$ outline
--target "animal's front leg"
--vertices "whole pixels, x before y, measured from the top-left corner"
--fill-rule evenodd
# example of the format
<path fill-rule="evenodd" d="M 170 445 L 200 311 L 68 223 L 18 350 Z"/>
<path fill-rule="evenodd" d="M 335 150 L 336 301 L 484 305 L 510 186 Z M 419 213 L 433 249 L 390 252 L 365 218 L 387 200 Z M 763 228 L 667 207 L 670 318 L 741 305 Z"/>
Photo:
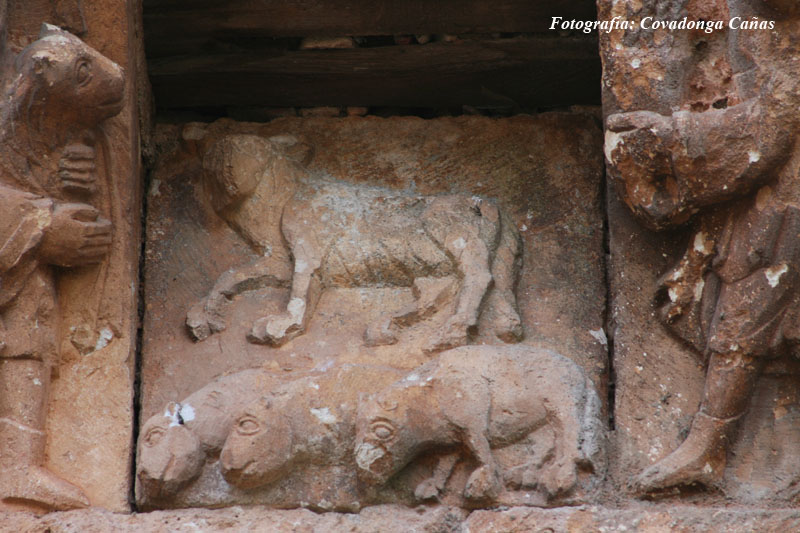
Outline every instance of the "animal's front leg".
<path fill-rule="evenodd" d="M 419 500 L 430 500 L 438 497 L 441 492 L 444 488 L 459 458 L 459 453 L 452 453 L 441 457 L 431 477 L 418 484 L 415 489 L 415 497 Z"/>
<path fill-rule="evenodd" d="M 321 294 L 321 283 L 317 275 L 322 261 L 314 254 L 307 252 L 315 250 L 311 247 L 294 248 L 295 258 L 295 269 L 290 298 L 286 311 L 277 315 L 262 317 L 255 322 L 247 338 L 251 343 L 281 345 L 303 332 Z"/>
<path fill-rule="evenodd" d="M 212 334 L 225 330 L 224 307 L 235 296 L 245 291 L 268 287 L 286 287 L 291 279 L 290 269 L 285 261 L 271 257 L 262 257 L 243 267 L 226 271 L 221 275 L 208 295 L 195 303 L 187 313 L 186 324 L 190 334 L 195 341 L 202 341 Z"/>
<path fill-rule="evenodd" d="M 465 498 L 472 500 L 495 500 L 501 489 L 501 485 L 496 466 L 485 431 L 468 430 L 467 440 L 466 444 L 481 466 L 474 470 L 468 479 L 464 493 Z"/>

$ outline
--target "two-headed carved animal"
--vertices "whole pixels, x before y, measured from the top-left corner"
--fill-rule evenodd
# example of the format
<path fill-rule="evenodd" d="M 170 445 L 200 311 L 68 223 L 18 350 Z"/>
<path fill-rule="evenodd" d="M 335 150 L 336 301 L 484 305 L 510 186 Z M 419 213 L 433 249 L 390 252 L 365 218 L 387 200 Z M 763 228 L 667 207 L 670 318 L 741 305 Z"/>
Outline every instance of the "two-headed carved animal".
<path fill-rule="evenodd" d="M 274 373 L 263 369 L 249 369 L 217 378 L 181 401 L 168 404 L 163 412 L 150 417 L 142 427 L 137 449 L 136 496 L 138 505 L 147 506 L 176 494 L 200 475 L 207 460 L 219 454 L 239 414 L 251 403 L 281 383 Z"/>
<path fill-rule="evenodd" d="M 492 451 L 521 441 L 542 426 L 552 425 L 556 433 L 555 452 L 547 465 L 523 464 L 507 471 L 506 482 L 517 486 L 542 488 L 550 497 L 566 494 L 576 486 L 578 469 L 599 470 L 604 432 L 599 398 L 583 372 L 574 362 L 553 352 L 526 346 L 475 346 L 450 349 L 374 396 L 365 396 L 360 399 L 356 424 L 357 432 L 355 452 L 359 479 L 368 485 L 382 485 L 423 452 L 463 446 L 479 465 L 470 475 L 464 493 L 465 498 L 476 500 L 494 500 L 502 489 L 501 474 Z M 422 482 L 415 491 L 418 498 L 425 499 L 439 495 L 458 458 L 445 455 L 431 479 Z"/>
<path fill-rule="evenodd" d="M 251 135 L 229 135 L 217 141 L 203 158 L 205 181 L 214 209 L 257 248 L 277 253 L 284 239 L 294 263 L 291 275 L 270 256 L 240 271 L 225 273 L 207 298 L 189 312 L 186 323 L 195 339 L 200 340 L 225 327 L 220 315 L 220 304 L 247 286 L 292 284 L 290 298 L 285 312 L 256 320 L 248 337 L 253 342 L 280 345 L 303 332 L 325 287 L 413 287 L 417 302 L 411 308 L 392 313 L 366 328 L 366 342 L 371 345 L 396 343 L 395 331 L 421 321 L 451 304 L 453 313 L 431 337 L 427 350 L 437 351 L 467 343 L 469 329 L 475 327 L 482 309 L 491 309 L 490 322 L 495 335 L 508 343 L 520 340 L 522 330 L 514 293 L 520 250 L 520 238 L 510 216 L 489 199 L 461 194 L 426 196 L 329 180 L 311 179 L 300 161 L 286 156 L 286 147 L 297 141 L 283 137 L 267 139 Z M 456 289 L 444 282 L 444 278 L 457 280 Z M 263 226 L 280 225 L 280 231 L 270 231 Z"/>
<path fill-rule="evenodd" d="M 231 430 L 220 455 L 220 467 L 225 478 L 229 483 L 243 489 L 251 489 L 272 483 L 304 465 L 340 465 L 353 472 L 355 468 L 352 452 L 355 434 L 355 419 L 359 393 L 380 390 L 400 378 L 406 372 L 385 366 L 345 364 L 333 367 L 319 375 L 306 376 L 277 387 L 242 410 Z"/>

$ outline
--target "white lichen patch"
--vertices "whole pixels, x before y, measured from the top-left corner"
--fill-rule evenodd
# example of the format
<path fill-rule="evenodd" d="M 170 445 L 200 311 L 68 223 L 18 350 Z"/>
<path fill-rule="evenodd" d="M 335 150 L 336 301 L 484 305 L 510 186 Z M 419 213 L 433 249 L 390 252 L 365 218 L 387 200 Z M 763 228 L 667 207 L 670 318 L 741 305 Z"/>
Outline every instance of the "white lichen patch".
<path fill-rule="evenodd" d="M 668 295 L 670 299 L 670 301 L 674 303 L 677 302 L 679 296 L 677 291 L 674 287 L 670 287 L 668 290 Z"/>
<path fill-rule="evenodd" d="M 705 282 L 702 278 L 696 284 L 694 288 L 694 300 L 699 301 L 702 297 Z"/>
<path fill-rule="evenodd" d="M 319 390 L 320 388 L 318 384 L 314 382 L 311 382 L 308 384 L 309 388 L 312 388 L 316 390 Z"/>
<path fill-rule="evenodd" d="M 106 347 L 110 342 L 113 338 L 113 332 L 108 328 L 104 328 L 100 331 L 98 339 L 95 346 L 94 351 L 98 351 Z"/>
<path fill-rule="evenodd" d="M 328 425 L 335 424 L 337 420 L 336 416 L 330 412 L 329 408 L 326 407 L 322 408 L 311 408 L 310 410 L 311 414 L 317 418 L 321 423 Z"/>
<path fill-rule="evenodd" d="M 709 249 L 705 233 L 701 231 L 696 234 L 694 240 L 693 245 L 694 251 L 695 251 L 704 255 L 708 255 L 713 250 Z"/>
<path fill-rule="evenodd" d="M 589 334 L 605 347 L 609 346 L 608 345 L 608 340 L 605 331 L 601 328 L 595 330 L 589 330 Z"/>
<path fill-rule="evenodd" d="M 384 452 L 382 448 L 374 446 L 370 443 L 366 442 L 358 446 L 356 453 L 356 462 L 359 468 L 363 470 L 370 470 L 371 465 L 380 458 L 384 456 Z"/>
<path fill-rule="evenodd" d="M 187 422 L 191 421 L 195 419 L 195 412 L 192 406 L 188 404 L 180 404 L 179 414 L 183 422 Z"/>
<path fill-rule="evenodd" d="M 453 247 L 460 250 L 465 248 L 466 244 L 466 242 L 464 238 L 460 237 L 459 238 L 453 241 Z"/>
<path fill-rule="evenodd" d="M 305 261 L 301 259 L 296 259 L 294 267 L 295 272 L 297 273 L 301 273 L 305 272 L 308 267 L 308 263 Z"/>
<path fill-rule="evenodd" d="M 749 151 L 748 153 L 748 157 L 749 163 L 755 163 L 759 161 L 761 157 L 761 154 L 757 151 Z"/>
<path fill-rule="evenodd" d="M 623 134 L 607 130 L 605 133 L 604 151 L 606 159 L 610 162 L 613 161 L 612 154 L 617 147 L 624 142 Z"/>
<path fill-rule="evenodd" d="M 783 274 L 784 274 L 788 271 L 788 267 L 786 263 L 781 263 L 780 265 L 776 265 L 769 268 L 765 270 L 765 275 L 768 282 L 770 286 L 774 288 L 778 285 Z"/>
<path fill-rule="evenodd" d="M 637 58 L 634 58 L 631 62 L 631 66 L 633 69 L 637 69 L 640 68 L 641 64 L 641 60 Z"/>

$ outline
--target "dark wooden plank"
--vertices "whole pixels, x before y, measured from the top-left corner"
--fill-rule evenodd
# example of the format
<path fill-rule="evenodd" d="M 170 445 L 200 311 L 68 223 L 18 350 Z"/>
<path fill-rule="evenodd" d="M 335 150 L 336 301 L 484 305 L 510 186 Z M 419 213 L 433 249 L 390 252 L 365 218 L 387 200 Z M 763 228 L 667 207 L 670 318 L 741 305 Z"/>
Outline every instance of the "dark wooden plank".
<path fill-rule="evenodd" d="M 150 61 L 150 74 L 157 106 L 161 108 L 179 108 L 213 106 L 316 106 L 339 105 L 420 107 L 432 108 L 459 105 L 497 105 L 515 103 L 523 107 L 574 104 L 599 104 L 600 67 L 596 39 L 589 37 L 540 37 L 483 41 L 337 50 L 308 50 L 287 52 L 270 57 L 250 55 L 201 56 Z"/>
<path fill-rule="evenodd" d="M 593 20 L 596 16 L 595 0 L 301 0 L 297 1 L 269 0 L 144 0 L 144 27 L 149 55 L 170 55 L 170 50 L 184 52 L 188 47 L 233 35 L 271 37 L 344 36 L 443 33 L 547 32 L 553 15 L 568 19 Z"/>

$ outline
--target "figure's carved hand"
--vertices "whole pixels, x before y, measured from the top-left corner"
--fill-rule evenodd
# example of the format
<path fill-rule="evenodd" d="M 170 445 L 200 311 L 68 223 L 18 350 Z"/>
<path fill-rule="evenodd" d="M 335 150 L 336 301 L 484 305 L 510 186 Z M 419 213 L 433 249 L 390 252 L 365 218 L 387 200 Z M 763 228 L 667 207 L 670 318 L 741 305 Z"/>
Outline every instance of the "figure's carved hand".
<path fill-rule="evenodd" d="M 50 226 L 45 230 L 40 249 L 40 256 L 46 263 L 68 267 L 94 264 L 98 263 L 108 254 L 112 240 L 112 225 L 110 221 L 100 216 L 97 209 L 87 204 L 76 203 L 56 204 Z"/>
<path fill-rule="evenodd" d="M 90 194 L 96 191 L 96 164 L 95 159 L 96 153 L 93 147 L 83 144 L 73 144 L 65 147 L 63 154 L 59 162 L 59 175 L 61 186 L 64 191 L 86 194 Z"/>

